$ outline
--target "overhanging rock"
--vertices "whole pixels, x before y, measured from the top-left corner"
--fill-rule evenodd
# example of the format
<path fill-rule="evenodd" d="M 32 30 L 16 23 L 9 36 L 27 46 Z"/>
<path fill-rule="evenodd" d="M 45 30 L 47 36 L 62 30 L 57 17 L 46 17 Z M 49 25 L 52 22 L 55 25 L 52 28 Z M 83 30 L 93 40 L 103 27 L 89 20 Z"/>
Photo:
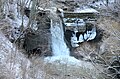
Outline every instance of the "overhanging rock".
<path fill-rule="evenodd" d="M 80 43 L 84 42 L 85 41 L 93 40 L 96 36 L 96 26 L 95 28 L 96 24 L 95 26 L 97 20 L 99 17 L 99 12 L 94 9 L 90 8 L 80 9 L 81 8 L 76 8 L 72 11 L 63 10 L 65 11 L 63 11 L 64 17 L 62 18 L 63 22 L 64 25 L 63 25 L 65 29 L 65 38 L 66 38 L 67 41 L 70 42 L 71 46 L 74 47 L 78 47 Z M 72 34 L 70 35 L 69 33 L 69 36 L 70 37 L 66 36 L 67 35 L 68 35 L 66 32 L 69 32 Z M 70 39 L 68 40 L 67 40 L 68 38 L 69 38 Z"/>

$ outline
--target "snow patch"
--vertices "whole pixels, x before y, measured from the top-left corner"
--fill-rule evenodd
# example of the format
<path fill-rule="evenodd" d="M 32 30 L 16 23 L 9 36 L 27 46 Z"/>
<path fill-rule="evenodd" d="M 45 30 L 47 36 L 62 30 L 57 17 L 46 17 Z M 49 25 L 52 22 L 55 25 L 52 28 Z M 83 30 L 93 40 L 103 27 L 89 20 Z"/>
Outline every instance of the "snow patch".
<path fill-rule="evenodd" d="M 85 26 L 85 23 L 83 19 L 77 18 L 66 18 L 62 19 L 64 20 L 66 26 L 70 26 L 74 27 L 74 26 L 76 27 L 79 26 L 77 27 L 82 26 L 80 27 Z M 68 22 L 66 21 L 70 21 L 69 20 L 73 22 Z"/>
<path fill-rule="evenodd" d="M 82 8 L 77 8 L 73 11 L 79 13 L 100 13 L 98 11 L 92 8 L 86 8 L 80 9 Z"/>
<path fill-rule="evenodd" d="M 25 1 L 26 7 L 27 7 L 31 8 L 32 6 L 32 0 L 27 0 Z"/>
<path fill-rule="evenodd" d="M 0 45 L 0 64 L 5 66 L 6 70 L 9 70 L 10 72 L 10 73 L 14 74 L 14 78 L 17 79 L 21 79 L 23 76 L 23 72 L 21 71 L 25 71 L 23 69 L 24 67 L 28 69 L 30 65 L 31 62 L 25 58 L 23 54 L 17 50 L 16 46 L 13 45 L 0 31 L 0 40 L 1 38 Z M 28 78 L 27 76 L 26 78 Z"/>
<path fill-rule="evenodd" d="M 89 34 L 87 41 L 92 40 L 96 37 L 96 28 L 93 28 L 92 31 L 89 32 L 90 36 Z"/>
<path fill-rule="evenodd" d="M 76 33 L 77 32 L 79 32 L 74 30 L 75 34 L 74 33 L 72 38 L 71 36 L 71 43 L 72 47 L 78 47 L 79 46 L 78 43 L 81 43 L 85 41 L 93 40 L 96 36 L 97 35 L 96 32 L 96 28 L 94 26 L 94 29 L 93 27 L 91 31 L 84 32 L 84 35 L 80 34 L 79 39 L 80 40 L 77 40 Z"/>
<path fill-rule="evenodd" d="M 46 63 L 55 63 L 56 62 L 61 64 L 65 64 L 69 66 L 70 65 L 83 67 L 91 69 L 93 69 L 93 65 L 91 63 L 79 60 L 71 56 L 66 56 L 60 55 L 62 56 L 58 56 L 46 57 L 45 60 Z"/>

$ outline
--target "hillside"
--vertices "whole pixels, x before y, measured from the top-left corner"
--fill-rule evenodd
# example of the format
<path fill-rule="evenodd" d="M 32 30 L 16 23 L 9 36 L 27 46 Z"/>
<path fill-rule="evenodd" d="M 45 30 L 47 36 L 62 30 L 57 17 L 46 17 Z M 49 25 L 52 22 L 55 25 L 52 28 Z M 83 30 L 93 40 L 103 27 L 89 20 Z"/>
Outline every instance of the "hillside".
<path fill-rule="evenodd" d="M 11 1 L 5 0 L 1 0 L 0 3 L 0 79 L 119 79 L 120 77 L 120 13 L 119 9 L 120 7 L 119 0 L 85 0 L 87 1 L 81 0 L 23 0 L 9 0 Z"/>

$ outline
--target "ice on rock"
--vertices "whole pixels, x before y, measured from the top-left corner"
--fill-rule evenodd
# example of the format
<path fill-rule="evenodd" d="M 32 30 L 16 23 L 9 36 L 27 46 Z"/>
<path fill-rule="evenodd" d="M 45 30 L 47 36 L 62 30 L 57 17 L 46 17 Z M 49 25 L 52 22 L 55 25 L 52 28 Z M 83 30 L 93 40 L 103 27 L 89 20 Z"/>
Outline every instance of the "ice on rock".
<path fill-rule="evenodd" d="M 92 40 L 96 37 L 96 28 L 93 28 L 91 32 L 90 30 L 90 34 L 88 39 L 87 40 L 87 41 Z"/>
<path fill-rule="evenodd" d="M 76 33 L 79 31 L 75 30 L 74 29 L 75 35 L 74 33 L 72 38 L 71 36 L 71 43 L 72 47 L 78 47 L 79 46 L 78 43 L 81 43 L 85 41 L 93 40 L 96 36 L 97 35 L 96 32 L 96 28 L 95 27 L 91 29 L 93 30 L 89 30 L 85 32 L 84 33 L 83 35 L 81 34 L 80 33 L 79 40 L 77 40 Z"/>
<path fill-rule="evenodd" d="M 87 40 L 88 36 L 87 37 L 87 33 L 84 33 L 84 40 Z"/>
<path fill-rule="evenodd" d="M 76 43 L 78 43 L 77 38 L 78 37 L 75 36 L 71 37 L 71 43 L 72 47 L 77 47 L 80 46 Z"/>
<path fill-rule="evenodd" d="M 79 37 L 79 42 L 84 42 L 84 39 L 82 33 Z"/>

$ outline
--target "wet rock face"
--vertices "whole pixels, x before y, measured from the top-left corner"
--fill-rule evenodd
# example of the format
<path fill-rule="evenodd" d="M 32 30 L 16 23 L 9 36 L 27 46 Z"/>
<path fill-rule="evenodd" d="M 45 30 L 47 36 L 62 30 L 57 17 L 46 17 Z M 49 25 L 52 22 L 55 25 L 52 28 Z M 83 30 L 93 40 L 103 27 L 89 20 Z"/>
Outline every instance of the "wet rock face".
<path fill-rule="evenodd" d="M 74 31 L 68 30 L 66 30 L 64 34 L 65 36 L 65 41 L 67 45 L 70 49 L 72 48 L 71 41 L 71 37 L 73 37 Z"/>
<path fill-rule="evenodd" d="M 50 41 L 50 35 L 49 30 L 38 30 L 40 31 L 27 30 L 30 31 L 25 34 L 25 38 L 23 47 L 24 47 L 28 54 L 28 56 L 33 55 L 47 56 L 51 56 Z"/>

